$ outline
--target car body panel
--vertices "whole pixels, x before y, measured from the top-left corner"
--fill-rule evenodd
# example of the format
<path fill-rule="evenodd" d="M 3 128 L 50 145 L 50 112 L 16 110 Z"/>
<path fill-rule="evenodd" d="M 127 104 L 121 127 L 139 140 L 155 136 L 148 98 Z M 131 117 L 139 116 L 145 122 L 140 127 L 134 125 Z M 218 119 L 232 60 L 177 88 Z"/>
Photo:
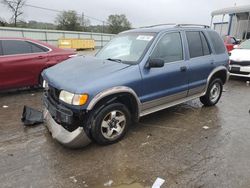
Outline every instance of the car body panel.
<path fill-rule="evenodd" d="M 238 44 L 237 40 L 233 37 L 231 36 L 224 36 L 224 45 L 225 45 L 228 52 L 230 52 L 234 49 L 234 45 Z"/>
<path fill-rule="evenodd" d="M 43 70 L 69 58 L 70 55 L 74 55 L 76 52 L 69 50 L 63 50 L 48 44 L 36 40 L 23 38 L 0 38 L 0 45 L 2 50 L 2 45 L 1 41 L 11 40 L 14 41 L 23 41 L 32 43 L 40 46 L 47 49 L 47 52 L 40 52 L 21 54 L 4 55 L 4 54 L 0 55 L 0 90 L 10 89 L 38 85 L 39 83 L 39 79 L 40 75 Z"/>
<path fill-rule="evenodd" d="M 230 75 L 234 76 L 245 77 L 250 78 L 250 49 L 235 49 L 231 52 L 230 61 Z"/>

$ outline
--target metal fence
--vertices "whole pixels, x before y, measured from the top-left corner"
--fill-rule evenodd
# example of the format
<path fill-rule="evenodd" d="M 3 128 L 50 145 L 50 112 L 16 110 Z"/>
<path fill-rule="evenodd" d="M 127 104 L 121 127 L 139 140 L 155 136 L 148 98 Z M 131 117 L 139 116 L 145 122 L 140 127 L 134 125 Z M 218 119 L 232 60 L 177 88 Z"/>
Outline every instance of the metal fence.
<path fill-rule="evenodd" d="M 113 34 L 100 33 L 84 32 L 69 31 L 51 30 L 34 29 L 18 28 L 4 27 L 0 27 L 0 37 L 24 37 L 39 40 L 46 42 L 47 42 L 53 45 L 58 46 L 58 39 L 63 38 L 69 38 L 90 39 L 94 39 L 96 48 L 100 48 L 110 41 L 114 36 Z"/>

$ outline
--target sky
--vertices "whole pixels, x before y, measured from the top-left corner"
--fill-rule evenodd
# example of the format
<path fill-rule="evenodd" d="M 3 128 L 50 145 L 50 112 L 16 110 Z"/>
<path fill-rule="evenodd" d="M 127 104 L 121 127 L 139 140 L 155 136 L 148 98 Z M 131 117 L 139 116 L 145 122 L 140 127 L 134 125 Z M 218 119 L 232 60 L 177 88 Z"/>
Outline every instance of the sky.
<path fill-rule="evenodd" d="M 87 0 L 26 0 L 27 4 L 48 8 L 62 10 L 74 10 L 81 14 L 82 12 L 87 16 L 94 17 L 105 21 L 110 14 L 125 14 L 130 22 L 131 22 L 133 27 L 137 27 L 165 23 L 187 23 L 206 24 L 210 24 L 211 11 L 227 7 L 245 5 L 250 4 L 250 0 Z M 57 13 L 28 7 L 24 7 L 24 13 L 21 18 L 26 21 L 33 20 L 54 23 Z M 3 4 L 0 4 L 0 17 L 5 19 L 7 22 L 10 18 L 11 14 Z M 90 19 L 91 24 L 101 24 L 103 23 Z"/>

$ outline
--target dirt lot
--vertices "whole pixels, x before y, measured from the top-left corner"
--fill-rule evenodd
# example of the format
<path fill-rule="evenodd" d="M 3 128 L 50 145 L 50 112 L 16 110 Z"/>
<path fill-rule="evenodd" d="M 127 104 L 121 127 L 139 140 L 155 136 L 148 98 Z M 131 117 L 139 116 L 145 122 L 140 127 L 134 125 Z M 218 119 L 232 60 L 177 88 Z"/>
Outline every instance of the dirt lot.
<path fill-rule="evenodd" d="M 208 108 L 203 107 L 200 102 L 196 100 L 167 109 L 142 118 L 138 124 L 132 126 L 126 137 L 119 143 L 107 146 L 100 146 L 93 143 L 84 149 L 72 150 L 65 148 L 52 139 L 44 124 L 32 127 L 24 127 L 20 120 L 22 109 L 24 105 L 42 109 L 41 96 L 42 92 L 38 90 L 21 91 L 1 94 L 0 99 L 0 118 L 1 122 L 0 131 L 0 187 L 75 187 L 103 187 L 109 183 L 114 187 L 131 187 L 138 188 L 151 186 L 158 176 L 166 180 L 162 187 L 219 187 L 221 188 L 250 187 L 250 116 L 249 112 L 250 106 L 250 87 L 242 80 L 231 80 L 225 87 L 222 98 L 217 106 Z M 8 108 L 2 108 L 5 104 Z"/>

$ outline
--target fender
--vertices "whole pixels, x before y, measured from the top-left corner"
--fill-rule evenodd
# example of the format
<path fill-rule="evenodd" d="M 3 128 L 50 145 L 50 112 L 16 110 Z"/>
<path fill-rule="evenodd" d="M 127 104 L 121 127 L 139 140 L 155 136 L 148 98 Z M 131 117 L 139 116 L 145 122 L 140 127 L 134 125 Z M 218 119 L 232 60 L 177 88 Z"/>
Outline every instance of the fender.
<path fill-rule="evenodd" d="M 226 72 L 227 75 L 226 82 L 229 78 L 229 74 L 228 69 L 224 66 L 219 66 L 214 69 L 213 70 L 209 75 L 207 79 L 206 87 L 205 88 L 205 92 L 204 90 L 203 95 L 205 95 L 207 91 L 207 89 L 211 80 L 212 76 L 216 73 L 222 70 Z"/>
<path fill-rule="evenodd" d="M 115 86 L 117 87 L 113 87 L 105 90 L 97 94 L 90 102 L 87 107 L 87 109 L 88 111 L 94 108 L 95 105 L 102 99 L 113 94 L 122 93 L 128 93 L 133 95 L 137 102 L 138 109 L 138 113 L 140 113 L 142 104 L 141 103 L 137 95 L 134 90 L 128 87 L 124 86 Z"/>

